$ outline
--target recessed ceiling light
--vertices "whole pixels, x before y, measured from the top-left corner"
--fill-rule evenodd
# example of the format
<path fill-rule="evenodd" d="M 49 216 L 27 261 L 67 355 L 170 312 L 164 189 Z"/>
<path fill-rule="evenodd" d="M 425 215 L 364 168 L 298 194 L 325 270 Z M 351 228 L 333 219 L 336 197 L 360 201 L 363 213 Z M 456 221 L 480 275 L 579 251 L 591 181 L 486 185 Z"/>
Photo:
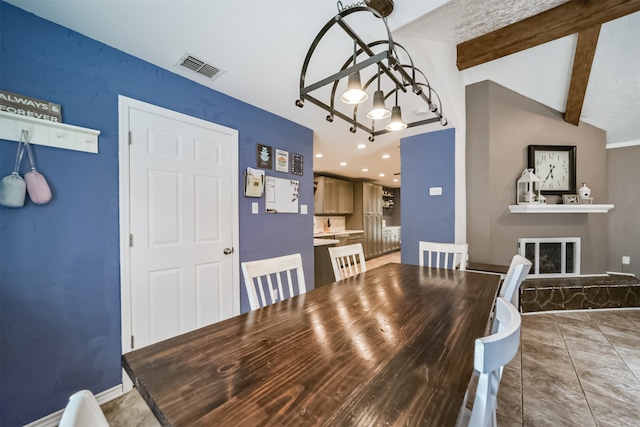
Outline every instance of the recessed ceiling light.
<path fill-rule="evenodd" d="M 390 158 L 390 155 L 389 154 L 386 154 L 382 155 L 383 160 L 384 159 L 386 159 Z"/>
<path fill-rule="evenodd" d="M 367 147 L 367 145 L 365 144 L 358 144 L 357 147 L 359 149 L 363 149 Z"/>
<path fill-rule="evenodd" d="M 340 166 L 346 166 L 347 164 L 347 162 L 340 162 Z"/>
<path fill-rule="evenodd" d="M 319 158 L 323 157 L 323 154 L 319 153 L 317 154 L 315 154 L 316 159 L 317 158 Z"/>
<path fill-rule="evenodd" d="M 380 173 L 379 175 L 380 177 L 384 177 L 386 175 L 384 173 Z"/>
<path fill-rule="evenodd" d="M 368 172 L 368 168 L 364 168 L 363 167 L 362 172 Z"/>

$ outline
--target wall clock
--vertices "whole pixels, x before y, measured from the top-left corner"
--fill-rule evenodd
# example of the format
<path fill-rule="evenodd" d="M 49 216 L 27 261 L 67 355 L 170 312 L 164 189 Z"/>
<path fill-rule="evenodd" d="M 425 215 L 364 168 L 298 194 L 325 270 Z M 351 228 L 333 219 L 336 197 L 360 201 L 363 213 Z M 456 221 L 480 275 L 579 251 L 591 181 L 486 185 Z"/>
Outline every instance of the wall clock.
<path fill-rule="evenodd" d="M 545 195 L 559 195 L 569 193 L 576 194 L 576 146 L 534 145 L 528 145 L 528 168 L 534 169 L 534 174 L 541 180 L 540 187 L 541 193 Z"/>

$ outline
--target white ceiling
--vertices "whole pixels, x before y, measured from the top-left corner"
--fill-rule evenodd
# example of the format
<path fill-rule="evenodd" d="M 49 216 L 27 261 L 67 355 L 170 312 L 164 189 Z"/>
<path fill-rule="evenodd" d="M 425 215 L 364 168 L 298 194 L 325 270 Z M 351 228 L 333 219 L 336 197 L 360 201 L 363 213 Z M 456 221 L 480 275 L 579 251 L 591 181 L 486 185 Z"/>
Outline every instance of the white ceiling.
<path fill-rule="evenodd" d="M 30 12 L 223 93 L 308 127 L 314 131 L 314 152 L 323 152 L 324 158 L 314 160 L 314 170 L 369 180 L 391 187 L 399 187 L 402 181 L 392 182 L 400 170 L 399 138 L 440 129 L 439 124 L 416 127 L 398 133 L 379 136 L 372 144 L 364 132 L 349 133 L 349 124 L 339 119 L 330 124 L 325 120 L 326 112 L 308 102 L 302 110 L 293 104 L 298 97 L 300 73 L 304 58 L 316 34 L 338 11 L 334 0 L 53 0 L 4 0 Z M 582 120 L 607 131 L 607 143 L 640 141 L 640 12 L 603 25 L 582 112 Z M 388 18 L 388 24 L 395 36 L 424 41 L 437 40 L 451 46 L 562 4 L 564 0 L 513 1 L 509 0 L 394 0 L 394 12 Z M 467 84 L 489 79 L 560 111 L 564 112 L 576 39 L 574 35 L 463 71 L 463 81 Z M 175 67 L 177 62 L 186 51 L 227 71 L 218 78 L 210 81 Z M 351 53 L 352 43 L 333 44 L 324 54 L 319 48 L 313 60 L 320 64 L 319 73 L 324 77 L 338 70 L 332 64 L 341 64 Z M 410 51 L 416 66 L 421 69 L 430 59 Z M 365 32 L 375 33 L 374 25 L 363 21 Z M 410 113 L 403 108 L 404 121 L 411 120 Z M 367 149 L 356 149 L 357 143 L 367 143 Z M 390 159 L 382 160 L 382 154 L 390 154 Z M 442 94 L 442 88 L 434 87 Z"/>

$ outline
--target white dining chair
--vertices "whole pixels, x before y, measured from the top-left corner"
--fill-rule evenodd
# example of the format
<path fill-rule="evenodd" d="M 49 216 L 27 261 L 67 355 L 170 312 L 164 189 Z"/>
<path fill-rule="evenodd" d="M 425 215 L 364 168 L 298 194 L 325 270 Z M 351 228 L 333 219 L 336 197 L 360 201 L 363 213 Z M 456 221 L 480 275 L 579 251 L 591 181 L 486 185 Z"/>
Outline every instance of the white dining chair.
<path fill-rule="evenodd" d="M 329 253 L 335 278 L 336 281 L 344 279 L 367 270 L 363 250 L 362 244 L 359 243 L 355 244 L 328 248 Z"/>
<path fill-rule="evenodd" d="M 58 426 L 61 427 L 110 427 L 99 405 L 92 392 L 88 390 L 82 390 L 71 395 L 65 408 Z"/>
<path fill-rule="evenodd" d="M 532 262 L 526 258 L 520 255 L 515 255 L 512 259 L 511 263 L 503 281 L 500 291 L 499 296 L 504 298 L 512 303 L 517 308 L 519 308 L 519 304 L 518 291 L 522 282 L 524 281 L 532 266 Z"/>
<path fill-rule="evenodd" d="M 286 295 L 282 283 L 284 278 L 287 284 L 289 297 L 306 292 L 306 288 L 301 255 L 298 253 L 289 255 L 267 259 L 245 262 L 241 263 L 245 285 L 249 300 L 251 311 L 256 309 L 284 300 Z M 297 284 L 298 293 L 294 293 L 294 283 Z M 274 286 L 272 278 L 276 278 L 277 288 Z M 292 271 L 295 272 L 295 283 L 292 277 Z"/>
<path fill-rule="evenodd" d="M 460 244 L 419 241 L 419 265 L 423 266 L 440 268 L 465 270 L 466 268 L 468 253 L 468 243 Z"/>
<path fill-rule="evenodd" d="M 520 339 L 521 319 L 519 311 L 508 301 L 504 298 L 498 297 L 496 303 L 496 320 L 498 324 L 498 331 L 488 336 L 476 339 L 474 354 L 474 368 L 479 374 L 474 401 L 471 411 L 467 407 L 467 397 L 466 395 L 458 418 L 457 427 L 497 427 L 496 413 L 497 398 L 503 367 L 511 361 L 517 353 Z"/>

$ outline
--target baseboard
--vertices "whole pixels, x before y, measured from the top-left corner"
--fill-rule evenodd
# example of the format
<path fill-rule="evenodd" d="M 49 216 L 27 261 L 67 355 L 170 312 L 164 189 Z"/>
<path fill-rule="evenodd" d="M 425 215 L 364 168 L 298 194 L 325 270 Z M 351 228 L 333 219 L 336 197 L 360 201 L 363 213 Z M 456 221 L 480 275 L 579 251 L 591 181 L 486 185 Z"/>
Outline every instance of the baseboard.
<path fill-rule="evenodd" d="M 534 315 L 555 314 L 578 313 L 592 312 L 605 311 L 611 311 L 634 310 L 640 310 L 640 307 L 613 307 L 609 308 L 588 308 L 580 309 L 558 310 L 536 311 L 532 312 L 520 313 L 524 316 Z"/>
<path fill-rule="evenodd" d="M 26 425 L 23 427 L 55 427 L 59 424 L 64 408 L 58 411 Z M 95 395 L 96 399 L 100 405 L 102 405 L 123 395 L 123 391 L 122 384 L 121 384 Z"/>

